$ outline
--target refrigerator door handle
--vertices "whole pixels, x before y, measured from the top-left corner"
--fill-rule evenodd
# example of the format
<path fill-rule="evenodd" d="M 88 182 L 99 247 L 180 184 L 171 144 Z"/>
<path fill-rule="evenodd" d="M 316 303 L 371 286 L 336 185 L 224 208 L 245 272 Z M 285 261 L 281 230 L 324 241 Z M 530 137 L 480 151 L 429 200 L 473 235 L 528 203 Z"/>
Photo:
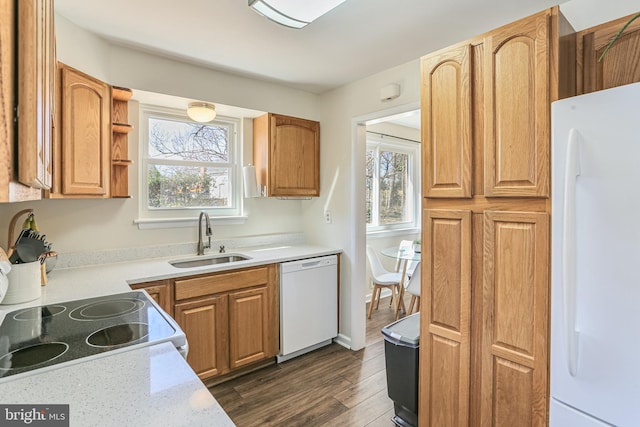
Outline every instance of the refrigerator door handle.
<path fill-rule="evenodd" d="M 564 310 L 564 322 L 566 337 L 568 371 L 574 378 L 577 374 L 579 346 L 579 333 L 576 329 L 576 202 L 576 179 L 580 175 L 579 148 L 579 134 L 577 129 L 570 129 L 566 153 L 566 160 L 564 182 L 564 202 L 562 248 L 562 263 Z"/>

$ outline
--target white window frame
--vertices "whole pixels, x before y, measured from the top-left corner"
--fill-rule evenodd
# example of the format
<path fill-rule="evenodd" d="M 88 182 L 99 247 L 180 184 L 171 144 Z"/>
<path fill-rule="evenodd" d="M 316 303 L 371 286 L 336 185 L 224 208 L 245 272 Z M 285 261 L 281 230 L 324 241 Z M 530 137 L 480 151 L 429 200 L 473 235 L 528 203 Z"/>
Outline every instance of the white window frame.
<path fill-rule="evenodd" d="M 367 133 L 366 142 L 366 151 L 372 151 L 376 152 L 375 159 L 373 185 L 373 193 L 376 199 L 372 206 L 372 212 L 373 224 L 366 224 L 367 234 L 389 233 L 399 231 L 406 232 L 411 232 L 420 229 L 420 217 L 421 196 L 420 192 L 421 188 L 420 181 L 420 143 L 409 141 L 391 136 L 374 133 Z M 408 155 L 408 174 L 407 193 L 413 196 L 407 198 L 407 210 L 411 218 L 408 221 L 394 224 L 386 224 L 382 225 L 378 223 L 379 217 L 379 155 L 380 151 L 391 151 Z"/>
<path fill-rule="evenodd" d="M 203 208 L 199 207 L 187 208 L 148 208 L 148 170 L 149 164 L 157 163 L 164 164 L 176 164 L 170 160 L 154 160 L 149 157 L 149 119 L 154 118 L 196 123 L 189 118 L 184 110 L 175 109 L 145 104 L 140 104 L 140 118 L 139 157 L 140 161 L 139 174 L 139 200 L 138 219 L 134 221 L 141 228 L 154 228 L 187 227 L 193 226 L 193 222 L 197 220 L 200 211 L 205 210 L 214 223 L 239 224 L 246 222 L 246 218 L 243 214 L 243 192 L 241 160 L 242 156 L 241 147 L 241 119 L 217 115 L 211 124 L 221 124 L 229 128 L 229 163 L 221 163 L 221 166 L 230 168 L 229 178 L 231 187 L 231 206 L 224 208 L 219 207 Z M 189 166 L 189 161 L 180 161 L 181 165 Z"/>

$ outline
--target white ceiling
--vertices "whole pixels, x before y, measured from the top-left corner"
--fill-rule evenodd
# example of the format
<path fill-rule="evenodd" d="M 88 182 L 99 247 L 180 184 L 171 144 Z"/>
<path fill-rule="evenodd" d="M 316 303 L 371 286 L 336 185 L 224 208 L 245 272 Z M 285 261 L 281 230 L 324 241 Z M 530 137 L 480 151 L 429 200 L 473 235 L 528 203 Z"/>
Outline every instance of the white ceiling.
<path fill-rule="evenodd" d="M 484 32 L 564 1 L 554 0 L 348 0 L 303 29 L 297 30 L 284 27 L 267 20 L 249 8 L 246 0 L 55 0 L 56 12 L 74 23 L 115 43 L 228 72 L 279 83 L 314 93 L 320 93 L 416 59 L 430 52 Z"/>

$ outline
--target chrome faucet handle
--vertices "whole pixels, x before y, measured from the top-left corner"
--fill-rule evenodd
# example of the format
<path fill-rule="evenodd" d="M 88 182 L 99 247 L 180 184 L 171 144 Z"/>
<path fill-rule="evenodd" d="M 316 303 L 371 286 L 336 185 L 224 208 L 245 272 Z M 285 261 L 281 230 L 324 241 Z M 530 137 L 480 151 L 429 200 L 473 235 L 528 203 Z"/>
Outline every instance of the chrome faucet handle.
<path fill-rule="evenodd" d="M 224 245 L 220 245 L 219 249 L 219 253 L 225 253 L 225 247 Z"/>

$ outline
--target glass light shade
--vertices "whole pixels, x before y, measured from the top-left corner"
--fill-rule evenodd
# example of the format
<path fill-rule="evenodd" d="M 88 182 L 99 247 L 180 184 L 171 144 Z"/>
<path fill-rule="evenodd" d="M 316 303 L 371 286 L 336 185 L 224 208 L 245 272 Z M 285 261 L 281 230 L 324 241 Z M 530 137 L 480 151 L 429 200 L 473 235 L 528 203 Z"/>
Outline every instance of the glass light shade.
<path fill-rule="evenodd" d="M 328 12 L 342 3 L 347 0 L 308 0 L 304 1 L 296 0 L 249 0 L 249 5 L 259 13 L 271 20 L 285 26 L 295 28 L 301 28 Z"/>
<path fill-rule="evenodd" d="M 188 105 L 187 114 L 191 119 L 197 122 L 204 123 L 212 121 L 216 116 L 215 105 L 207 103 L 201 102 L 193 102 Z"/>

